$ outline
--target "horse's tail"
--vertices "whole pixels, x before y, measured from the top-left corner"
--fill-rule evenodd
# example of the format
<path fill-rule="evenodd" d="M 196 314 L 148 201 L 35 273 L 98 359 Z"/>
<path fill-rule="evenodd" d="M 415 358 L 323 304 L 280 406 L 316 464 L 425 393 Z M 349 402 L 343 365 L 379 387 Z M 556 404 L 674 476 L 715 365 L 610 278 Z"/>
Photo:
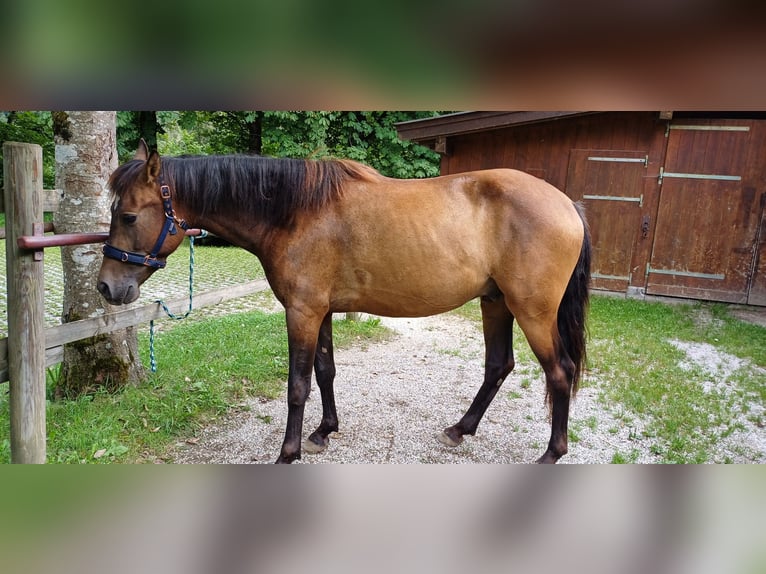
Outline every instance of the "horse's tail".
<path fill-rule="evenodd" d="M 558 310 L 557 323 L 561 343 L 568 356 L 573 362 L 575 367 L 572 382 L 572 397 L 576 394 L 581 376 L 585 367 L 586 359 L 586 318 L 589 300 L 589 286 L 591 275 L 591 239 L 589 229 L 581 203 L 574 203 L 575 207 L 583 223 L 584 233 L 579 259 L 568 284 Z"/>

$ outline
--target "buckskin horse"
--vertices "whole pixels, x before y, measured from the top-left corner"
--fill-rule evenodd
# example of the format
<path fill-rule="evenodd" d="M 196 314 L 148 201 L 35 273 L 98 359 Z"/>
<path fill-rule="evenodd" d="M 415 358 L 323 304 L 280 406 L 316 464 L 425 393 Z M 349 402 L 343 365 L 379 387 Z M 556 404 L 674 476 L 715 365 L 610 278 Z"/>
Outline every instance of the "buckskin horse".
<path fill-rule="evenodd" d="M 184 240 L 176 228 L 201 227 L 258 256 L 274 294 L 285 308 L 289 351 L 289 371 L 287 389 L 288 417 L 284 441 L 276 463 L 289 463 L 301 457 L 304 405 L 310 391 L 313 367 L 322 402 L 322 421 L 303 444 L 305 452 L 320 452 L 329 445 L 329 435 L 338 429 L 333 383 L 335 375 L 332 338 L 332 313 L 357 311 L 381 316 L 420 317 L 449 311 L 479 297 L 486 350 L 484 380 L 464 417 L 441 433 L 439 440 L 450 447 L 460 445 L 465 434 L 472 435 L 503 381 L 513 369 L 512 328 L 515 319 L 544 370 L 551 425 L 550 441 L 538 462 L 553 463 L 566 453 L 570 399 L 576 392 L 586 359 L 585 326 L 589 293 L 591 243 L 582 209 L 555 187 L 531 175 L 511 169 L 492 169 L 424 179 L 400 180 L 386 177 L 370 167 L 348 160 L 308 160 L 239 155 L 162 158 L 142 141 L 133 159 L 118 167 L 108 181 L 113 197 L 111 224 L 97 287 L 108 303 L 119 305 L 136 301 L 141 286 Z"/>

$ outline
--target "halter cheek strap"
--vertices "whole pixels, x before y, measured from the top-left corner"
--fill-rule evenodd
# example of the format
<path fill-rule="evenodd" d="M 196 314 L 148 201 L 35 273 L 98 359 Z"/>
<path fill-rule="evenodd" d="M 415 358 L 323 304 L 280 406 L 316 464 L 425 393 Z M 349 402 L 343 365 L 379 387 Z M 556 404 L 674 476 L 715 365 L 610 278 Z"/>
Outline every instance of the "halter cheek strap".
<path fill-rule="evenodd" d="M 166 261 L 157 257 L 168 234 L 173 235 L 177 234 L 177 229 L 176 225 L 185 230 L 189 228 L 188 224 L 183 220 L 177 217 L 172 207 L 170 187 L 165 185 L 160 176 L 160 194 L 162 199 L 165 218 L 161 231 L 150 253 L 148 254 L 142 254 L 119 249 L 107 243 L 105 243 L 102 249 L 104 256 L 123 262 L 132 264 L 145 266 L 158 269 L 166 267 Z"/>

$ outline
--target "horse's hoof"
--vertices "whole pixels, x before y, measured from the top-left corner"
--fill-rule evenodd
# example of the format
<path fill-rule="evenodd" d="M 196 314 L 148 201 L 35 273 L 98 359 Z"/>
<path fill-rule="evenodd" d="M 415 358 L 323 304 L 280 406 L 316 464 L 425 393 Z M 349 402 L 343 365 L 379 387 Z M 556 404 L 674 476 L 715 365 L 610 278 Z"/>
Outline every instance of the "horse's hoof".
<path fill-rule="evenodd" d="M 452 438 L 444 431 L 438 436 L 438 441 L 447 446 L 452 447 L 456 447 L 460 445 L 463 441 L 463 437 L 461 436 L 456 440 Z"/>
<path fill-rule="evenodd" d="M 550 451 L 546 451 L 536 462 L 538 464 L 555 464 L 561 456 L 557 456 Z"/>
<path fill-rule="evenodd" d="M 313 441 L 307 438 L 303 443 L 303 451 L 309 454 L 316 454 L 320 453 L 326 449 L 329 444 L 329 439 L 325 439 L 325 444 L 318 444 Z"/>

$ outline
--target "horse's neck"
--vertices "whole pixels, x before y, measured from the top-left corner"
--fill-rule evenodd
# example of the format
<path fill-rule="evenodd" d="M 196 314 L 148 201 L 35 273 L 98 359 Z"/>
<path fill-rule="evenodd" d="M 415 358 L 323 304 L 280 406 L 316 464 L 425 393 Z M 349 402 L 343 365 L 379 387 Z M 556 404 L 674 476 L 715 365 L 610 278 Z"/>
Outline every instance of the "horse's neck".
<path fill-rule="evenodd" d="M 243 215 L 217 214 L 208 214 L 202 215 L 185 211 L 183 215 L 190 227 L 203 229 L 227 241 L 233 245 L 243 248 L 261 257 L 270 251 L 266 240 L 273 236 L 272 230 L 264 224 L 255 224 Z"/>

